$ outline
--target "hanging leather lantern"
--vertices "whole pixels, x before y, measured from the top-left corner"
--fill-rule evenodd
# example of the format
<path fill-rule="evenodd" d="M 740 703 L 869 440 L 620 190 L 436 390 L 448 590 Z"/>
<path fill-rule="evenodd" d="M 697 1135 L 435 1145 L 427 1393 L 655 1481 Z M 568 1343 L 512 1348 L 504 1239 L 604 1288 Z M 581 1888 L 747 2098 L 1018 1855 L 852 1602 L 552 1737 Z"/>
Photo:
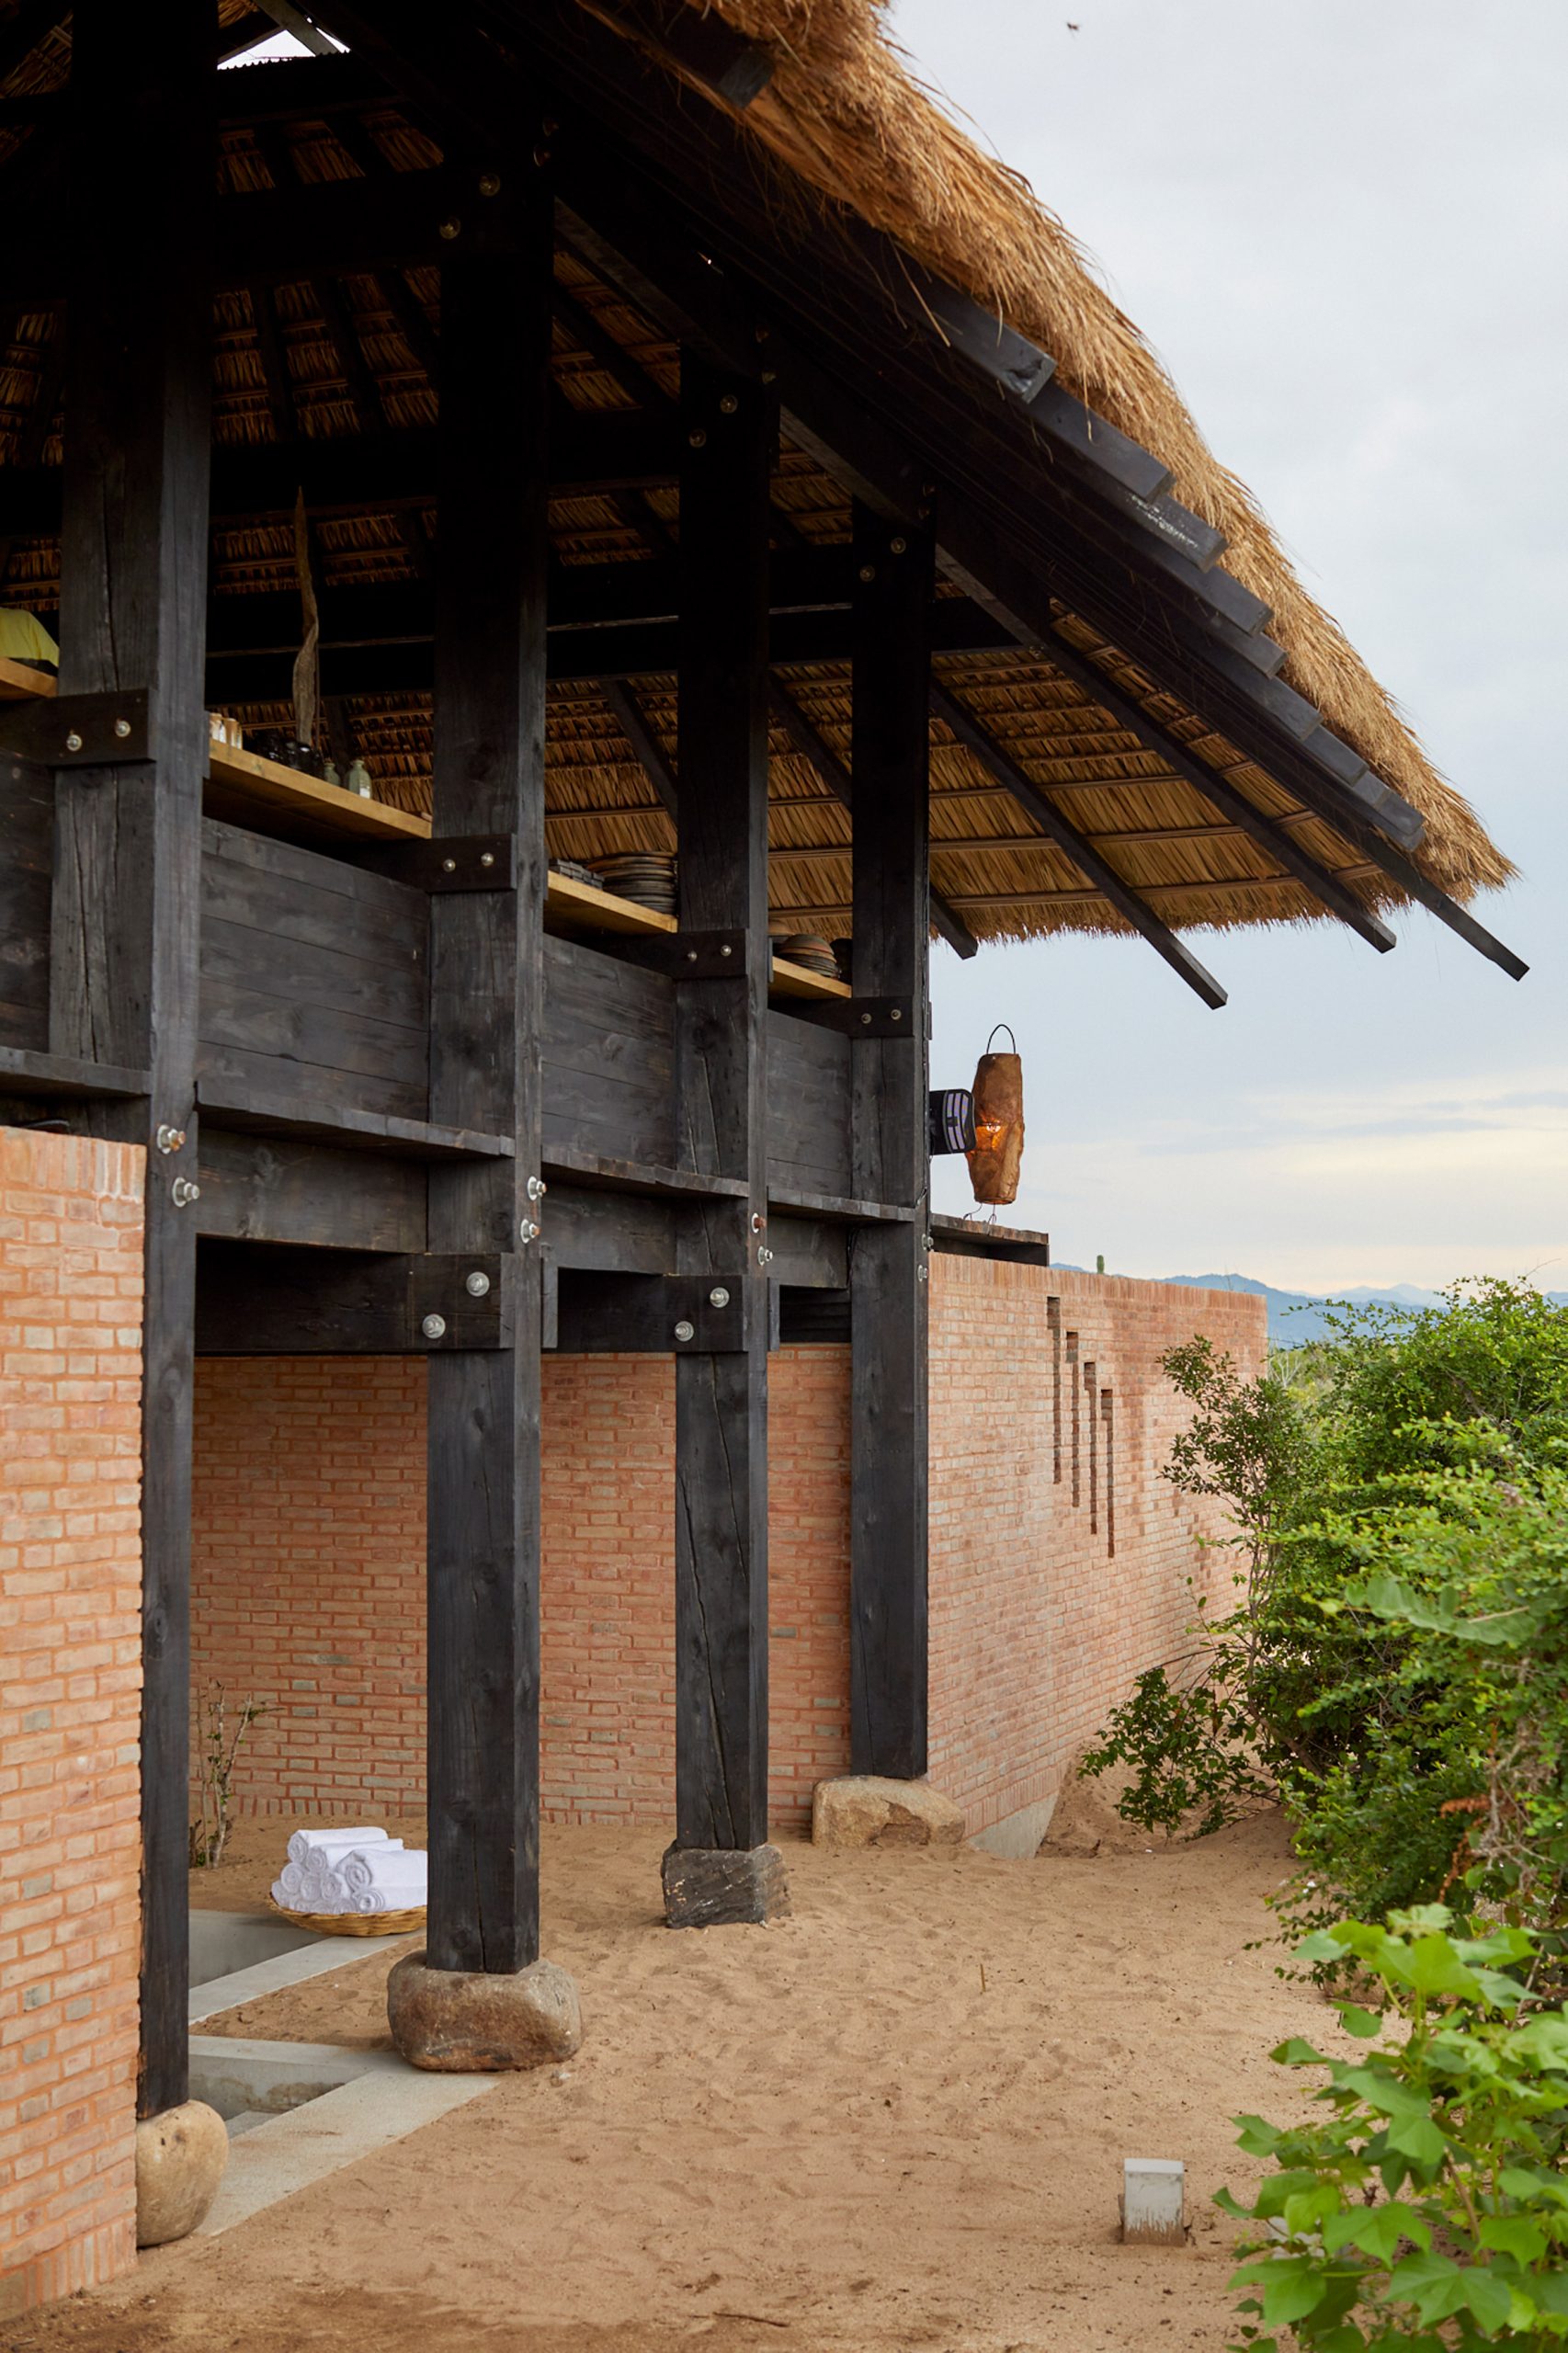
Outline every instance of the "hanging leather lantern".
<path fill-rule="evenodd" d="M 975 1146 L 967 1155 L 975 1200 L 994 1207 L 1010 1204 L 1017 1199 L 1025 1135 L 1021 1060 L 1016 1050 L 1016 1040 L 1007 1025 L 998 1024 L 978 1064 L 972 1089 Z M 1013 1051 L 993 1052 L 990 1046 L 1000 1030 L 1006 1030 Z"/>

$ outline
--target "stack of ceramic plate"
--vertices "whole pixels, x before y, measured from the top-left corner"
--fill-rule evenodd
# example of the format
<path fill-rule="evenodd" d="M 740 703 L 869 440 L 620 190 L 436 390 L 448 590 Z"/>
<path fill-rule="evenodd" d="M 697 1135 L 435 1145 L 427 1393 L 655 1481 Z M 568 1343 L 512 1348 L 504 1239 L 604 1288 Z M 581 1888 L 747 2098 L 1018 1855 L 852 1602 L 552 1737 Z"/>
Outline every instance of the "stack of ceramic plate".
<path fill-rule="evenodd" d="M 615 855 L 599 862 L 599 872 L 605 890 L 651 910 L 672 915 L 676 913 L 676 873 L 675 858 L 667 853 L 634 852 Z"/>
<path fill-rule="evenodd" d="M 604 880 L 599 870 L 574 859 L 562 858 L 550 859 L 550 870 L 570 880 L 597 888 L 605 888 Z"/>
<path fill-rule="evenodd" d="M 837 980 L 841 977 L 839 966 L 831 942 L 824 937 L 805 933 L 795 933 L 776 937 L 772 942 L 775 955 L 824 978 Z"/>

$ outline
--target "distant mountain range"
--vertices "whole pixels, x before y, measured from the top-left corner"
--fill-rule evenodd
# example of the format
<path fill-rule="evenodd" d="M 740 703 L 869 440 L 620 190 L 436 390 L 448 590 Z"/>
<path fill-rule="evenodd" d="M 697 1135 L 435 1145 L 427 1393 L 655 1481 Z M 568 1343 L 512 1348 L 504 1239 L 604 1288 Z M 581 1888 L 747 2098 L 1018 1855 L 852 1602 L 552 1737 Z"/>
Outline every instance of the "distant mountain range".
<path fill-rule="evenodd" d="M 1229 1274 L 1207 1274 L 1196 1276 L 1172 1276 L 1161 1279 L 1171 1283 L 1188 1287 L 1238 1291 L 1264 1298 L 1267 1302 L 1268 1337 L 1275 1344 L 1290 1346 L 1322 1337 L 1327 1330 L 1327 1309 L 1341 1302 L 1354 1306 L 1380 1304 L 1415 1309 L 1440 1307 L 1445 1303 L 1442 1294 L 1403 1283 L 1384 1289 L 1362 1286 L 1324 1295 L 1301 1294 L 1276 1288 L 1257 1279 Z M 1556 1305 L 1568 1305 L 1568 1292 L 1545 1294 Z"/>

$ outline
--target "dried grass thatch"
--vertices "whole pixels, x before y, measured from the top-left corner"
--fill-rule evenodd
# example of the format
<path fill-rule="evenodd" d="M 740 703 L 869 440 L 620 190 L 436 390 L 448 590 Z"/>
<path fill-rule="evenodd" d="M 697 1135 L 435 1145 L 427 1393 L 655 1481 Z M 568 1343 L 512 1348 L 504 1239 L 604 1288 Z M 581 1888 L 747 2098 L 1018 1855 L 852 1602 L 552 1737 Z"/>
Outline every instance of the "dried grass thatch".
<path fill-rule="evenodd" d="M 740 121 L 790 174 L 801 202 L 846 206 L 1051 352 L 1071 389 L 1170 465 L 1180 498 L 1227 533 L 1229 567 L 1272 607 L 1289 678 L 1428 820 L 1418 863 L 1456 898 L 1505 881 L 1512 870 L 1462 800 L 1441 779 L 1336 627 L 1302 591 L 1249 494 L 1216 463 L 1155 358 L 1097 282 L 1071 236 L 1017 176 L 983 152 L 922 90 L 886 36 L 878 0 L 688 0 L 771 47 L 775 75 Z M 941 659 L 941 681 L 1149 906 L 1175 927 L 1321 920 L 1322 904 L 1044 654 L 1018 649 Z M 332 439 L 434 422 L 439 270 L 347 274 L 333 300 L 310 281 L 218 296 L 213 437 L 222 445 Z M 933 883 L 981 939 L 1129 929 L 1124 919 L 943 724 L 932 722 Z M 671 847 L 671 824 L 608 699 L 592 683 L 561 683 L 550 689 L 546 790 L 551 853 L 589 863 L 619 851 Z M 662 329 L 570 249 L 559 250 L 553 367 L 561 396 L 580 409 L 655 405 L 678 390 L 678 355 Z M 849 928 L 849 820 L 824 777 L 777 723 L 770 735 L 770 902 L 777 927 L 842 934 Z M 1325 823 L 1076 615 L 1060 615 L 1061 634 L 1210 767 L 1278 824 L 1369 907 L 1399 906 L 1404 895 Z M 343 116 L 222 134 L 218 198 L 277 185 L 430 168 L 439 153 L 391 101 Z M 429 809 L 433 714 L 426 688 L 335 697 L 328 684 L 327 733 L 335 753 L 364 757 L 381 797 L 405 809 Z M 45 311 L 0 324 L 0 464 L 59 464 L 62 318 Z M 438 547 L 438 514 L 324 512 L 313 519 L 312 553 L 324 594 L 419 581 Z M 551 539 L 560 564 L 646 562 L 679 540 L 678 494 L 655 487 L 642 494 L 553 497 Z M 295 583 L 293 529 L 284 516 L 228 517 L 213 530 L 212 585 L 221 598 L 288 593 Z M 771 487 L 778 544 L 844 545 L 851 533 L 847 495 L 813 453 L 785 442 Z M 786 672 L 787 690 L 842 764 L 849 761 L 850 684 L 844 665 L 824 663 Z M 5 594 L 48 615 L 58 597 L 58 540 L 0 542 Z M 6 96 L 60 86 L 70 70 L 67 27 L 43 38 L 6 84 Z M 672 764 L 676 747 L 674 680 L 637 679 L 642 715 Z M 247 726 L 289 725 L 287 702 L 240 704 Z M 244 18 L 246 0 L 218 0 L 221 24 Z M 0 125 L 0 161 L 29 134 Z M 18 16 L 18 0 L 0 0 L 0 31 Z"/>
<path fill-rule="evenodd" d="M 1095 275 L 1084 249 L 1019 174 L 983 150 L 917 82 L 886 30 L 883 0 L 685 0 L 698 13 L 712 12 L 772 52 L 773 76 L 740 121 L 829 207 L 845 205 L 1054 356 L 1060 380 L 1096 412 L 1158 456 L 1172 470 L 1176 496 L 1227 535 L 1226 568 L 1273 608 L 1269 632 L 1285 650 L 1284 676 L 1373 768 L 1420 808 L 1428 824 L 1421 863 L 1458 897 L 1506 882 L 1514 871 L 1461 797 L 1436 770 L 1392 699 L 1372 676 L 1335 621 L 1305 592 L 1252 493 L 1213 455 L 1159 359 Z"/>

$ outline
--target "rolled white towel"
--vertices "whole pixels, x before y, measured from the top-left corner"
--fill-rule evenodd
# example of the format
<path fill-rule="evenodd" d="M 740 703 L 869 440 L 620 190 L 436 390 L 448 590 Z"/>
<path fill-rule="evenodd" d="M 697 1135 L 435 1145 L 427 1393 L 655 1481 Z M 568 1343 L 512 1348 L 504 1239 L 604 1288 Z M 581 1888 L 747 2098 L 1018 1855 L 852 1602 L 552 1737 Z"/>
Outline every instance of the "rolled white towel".
<path fill-rule="evenodd" d="M 355 1859 L 363 1868 L 353 1875 L 352 1904 L 356 1910 L 366 1913 L 423 1906 L 426 1903 L 427 1877 L 427 1857 L 422 1850 L 412 1850 L 383 1858 L 372 1849 Z M 342 1874 L 347 1883 L 347 1871 Z"/>
<path fill-rule="evenodd" d="M 411 1881 L 404 1887 L 399 1887 L 394 1884 L 365 1891 L 351 1899 L 351 1908 L 361 1915 L 425 1908 L 427 1904 L 427 1890 L 425 1881 Z"/>
<path fill-rule="evenodd" d="M 416 1850 L 405 1850 L 401 1840 L 332 1856 L 332 1867 L 351 1892 L 358 1893 L 377 1883 L 375 1874 L 381 1869 L 395 1869 L 390 1859 L 395 1856 L 408 1861 Z M 422 1854 L 418 1862 L 422 1871 L 424 1865 Z"/>
<path fill-rule="evenodd" d="M 288 1860 L 304 1865 L 311 1851 L 321 1847 L 357 1847 L 377 1843 L 389 1843 L 384 1829 L 377 1826 L 358 1827 L 326 1824 L 316 1827 L 299 1830 L 291 1835 L 288 1843 Z"/>
<path fill-rule="evenodd" d="M 278 1880 L 275 1884 L 273 1892 L 275 1901 L 289 1904 L 293 1903 L 302 1892 L 305 1875 L 303 1866 L 289 1860 L 283 1867 Z"/>

